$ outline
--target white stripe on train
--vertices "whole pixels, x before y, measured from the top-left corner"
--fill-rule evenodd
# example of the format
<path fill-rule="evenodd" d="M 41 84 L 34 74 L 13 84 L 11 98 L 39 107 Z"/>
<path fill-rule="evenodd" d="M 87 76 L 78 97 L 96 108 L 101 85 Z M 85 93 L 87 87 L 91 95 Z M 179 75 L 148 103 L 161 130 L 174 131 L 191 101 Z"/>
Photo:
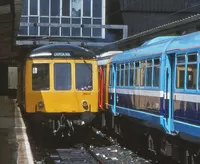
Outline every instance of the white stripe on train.
<path fill-rule="evenodd" d="M 169 99 L 170 93 L 167 93 L 163 91 L 144 90 L 134 89 L 115 88 L 116 92 L 116 93 L 120 94 L 137 95 L 153 97 L 164 97 L 164 99 Z M 174 93 L 173 98 L 173 100 L 184 101 L 198 103 L 200 103 L 200 95 L 196 94 L 192 94 L 178 93 Z M 114 93 L 114 88 L 109 88 L 109 93 Z"/>

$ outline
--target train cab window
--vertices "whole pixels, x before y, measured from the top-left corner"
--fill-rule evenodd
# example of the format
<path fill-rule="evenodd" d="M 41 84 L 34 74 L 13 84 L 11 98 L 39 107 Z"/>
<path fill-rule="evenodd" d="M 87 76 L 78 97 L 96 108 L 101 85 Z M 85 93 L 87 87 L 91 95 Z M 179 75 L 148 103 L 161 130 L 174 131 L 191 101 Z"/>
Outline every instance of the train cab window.
<path fill-rule="evenodd" d="M 145 86 L 145 79 L 146 65 L 146 61 L 141 61 L 141 65 L 140 78 L 140 86 Z"/>
<path fill-rule="evenodd" d="M 43 63 L 41 64 L 32 64 L 32 90 L 36 91 L 43 90 L 48 90 L 50 89 L 50 85 L 49 70 L 49 64 Z"/>
<path fill-rule="evenodd" d="M 103 67 L 104 77 L 104 84 L 106 84 L 106 68 L 107 70 L 106 66 Z"/>
<path fill-rule="evenodd" d="M 117 80 L 116 85 L 119 86 L 120 76 L 120 65 L 117 65 L 117 79 L 116 77 Z"/>
<path fill-rule="evenodd" d="M 121 70 L 120 68 L 121 75 L 120 82 L 120 86 L 124 86 L 124 73 L 125 75 L 124 70 L 124 64 L 121 64 Z"/>
<path fill-rule="evenodd" d="M 153 78 L 154 76 L 153 81 L 153 85 L 154 87 L 158 87 L 159 85 L 159 83 L 160 79 L 159 81 L 160 77 L 160 60 L 161 59 L 158 58 L 154 59 L 154 74 Z"/>
<path fill-rule="evenodd" d="M 150 58 L 148 61 L 147 59 L 147 63 L 146 72 L 147 70 L 146 75 L 146 86 L 152 86 L 152 61 Z"/>
<path fill-rule="evenodd" d="M 128 86 L 129 72 L 129 64 L 127 64 L 129 63 L 125 64 L 125 86 Z"/>
<path fill-rule="evenodd" d="M 112 71 L 112 66 L 110 66 L 109 73 L 109 86 L 112 86 L 113 83 L 112 74 L 113 76 Z"/>
<path fill-rule="evenodd" d="M 187 72 L 187 89 L 196 89 L 196 82 L 197 66 L 197 53 L 190 53 L 189 55 L 188 53 L 188 57 Z"/>
<path fill-rule="evenodd" d="M 92 90 L 93 88 L 93 76 L 92 72 L 93 74 L 92 64 L 86 63 L 76 63 L 75 66 L 75 72 L 76 76 L 74 77 L 76 77 L 75 82 L 76 80 L 76 89 L 79 90 Z"/>
<path fill-rule="evenodd" d="M 54 66 L 54 89 L 57 90 L 71 90 L 71 64 L 69 63 L 55 63 Z"/>
<path fill-rule="evenodd" d="M 134 63 L 130 63 L 130 79 L 129 77 L 130 81 L 131 82 L 129 82 L 131 87 L 132 86 L 134 85 Z"/>
<path fill-rule="evenodd" d="M 178 55 L 177 58 L 176 73 L 176 88 L 180 89 L 184 89 L 184 85 L 185 79 L 184 81 L 185 77 L 185 54 L 181 55 Z"/>
<path fill-rule="evenodd" d="M 139 66 L 140 68 L 140 64 L 141 63 L 137 62 L 135 64 L 135 85 L 138 86 L 139 86 L 140 78 L 140 70 Z"/>

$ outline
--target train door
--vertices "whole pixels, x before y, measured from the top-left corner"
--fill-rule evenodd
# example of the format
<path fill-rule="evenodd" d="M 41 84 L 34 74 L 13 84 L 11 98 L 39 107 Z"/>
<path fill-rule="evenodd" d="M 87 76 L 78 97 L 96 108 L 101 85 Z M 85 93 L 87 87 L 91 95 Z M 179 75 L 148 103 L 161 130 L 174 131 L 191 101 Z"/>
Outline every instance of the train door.
<path fill-rule="evenodd" d="M 114 112 L 115 114 L 116 109 L 114 108 L 116 107 L 115 100 L 115 96 L 116 98 L 115 93 L 115 86 L 114 88 L 115 84 L 114 69 L 112 65 L 109 65 L 108 70 L 107 68 L 108 78 L 108 86 L 109 90 L 108 95 L 109 95 L 108 99 L 108 103 L 110 107 L 109 107 L 113 114 Z"/>
<path fill-rule="evenodd" d="M 115 82 L 117 82 L 116 73 L 116 65 L 112 65 L 110 68 L 111 71 L 112 69 L 111 74 L 112 81 L 113 91 L 113 107 L 112 111 L 115 116 L 116 114 L 116 100 L 117 102 L 116 97 L 116 87 L 117 83 Z"/>
<path fill-rule="evenodd" d="M 173 98 L 175 86 L 175 55 L 174 53 L 172 54 L 168 54 L 166 58 L 166 84 L 165 82 L 166 88 L 165 95 L 166 107 L 165 105 L 166 112 L 165 117 L 166 121 L 165 128 L 167 129 L 168 133 L 172 133 L 174 131 L 173 120 L 173 113 L 174 109 Z"/>

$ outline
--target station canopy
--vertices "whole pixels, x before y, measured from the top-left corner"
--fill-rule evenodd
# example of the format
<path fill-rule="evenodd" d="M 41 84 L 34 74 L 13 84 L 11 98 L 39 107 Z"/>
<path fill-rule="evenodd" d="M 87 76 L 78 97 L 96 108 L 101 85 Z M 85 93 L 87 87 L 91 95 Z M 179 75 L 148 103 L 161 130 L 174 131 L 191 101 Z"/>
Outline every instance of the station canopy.
<path fill-rule="evenodd" d="M 0 59 L 8 58 L 11 57 L 15 55 L 14 50 L 15 52 L 14 48 L 16 43 L 16 38 L 18 33 L 20 20 L 21 12 L 22 0 L 0 0 Z"/>

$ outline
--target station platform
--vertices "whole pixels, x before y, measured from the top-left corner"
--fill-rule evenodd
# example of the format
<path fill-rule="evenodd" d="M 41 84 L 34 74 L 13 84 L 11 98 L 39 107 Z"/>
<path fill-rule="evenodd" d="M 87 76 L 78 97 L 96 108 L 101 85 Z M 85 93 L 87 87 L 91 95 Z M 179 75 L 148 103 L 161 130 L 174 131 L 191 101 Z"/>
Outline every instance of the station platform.
<path fill-rule="evenodd" d="M 31 151 L 30 146 L 26 132 L 26 127 L 23 120 L 20 110 L 17 106 L 16 101 L 7 97 L 3 96 L 0 96 L 0 164 L 33 164 L 33 157 Z"/>

